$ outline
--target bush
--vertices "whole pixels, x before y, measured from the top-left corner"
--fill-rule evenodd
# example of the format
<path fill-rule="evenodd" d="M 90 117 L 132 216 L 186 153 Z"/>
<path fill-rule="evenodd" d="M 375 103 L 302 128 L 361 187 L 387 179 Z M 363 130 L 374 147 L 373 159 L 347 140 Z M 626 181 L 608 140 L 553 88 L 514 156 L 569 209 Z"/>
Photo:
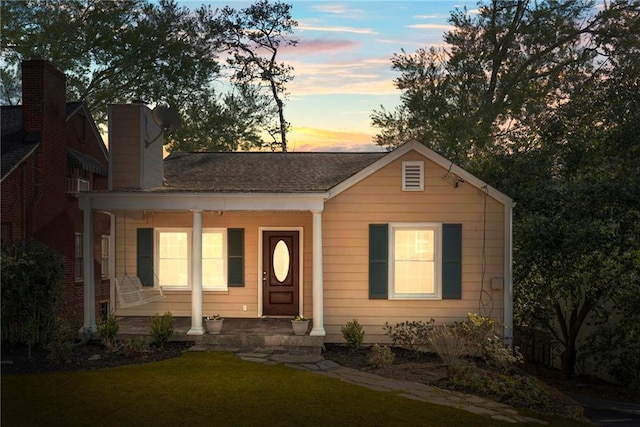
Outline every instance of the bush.
<path fill-rule="evenodd" d="M 125 356 L 129 358 L 137 358 L 146 356 L 147 354 L 151 352 L 151 339 L 148 337 L 143 337 L 141 338 L 126 340 L 122 343 L 122 351 Z"/>
<path fill-rule="evenodd" d="M 29 345 L 29 353 L 33 345 L 46 343 L 50 341 L 55 327 L 55 310 L 62 293 L 63 266 L 62 257 L 47 245 L 37 242 L 31 242 L 23 244 L 2 243 L 1 249 L 0 268 L 1 295 L 0 322 L 3 340 L 7 340 L 11 343 L 23 343 Z"/>
<path fill-rule="evenodd" d="M 364 334 L 365 334 L 362 327 L 355 318 L 341 328 L 342 335 L 348 348 L 354 350 L 361 346 L 363 342 Z"/>
<path fill-rule="evenodd" d="M 68 320 L 64 319 L 58 318 L 56 324 L 52 341 L 46 346 L 48 353 L 47 358 L 55 364 L 62 364 L 68 362 L 73 350 L 74 344 L 76 340 L 78 328 L 74 328 Z"/>
<path fill-rule="evenodd" d="M 383 329 L 387 335 L 391 338 L 393 345 L 401 347 L 416 353 L 419 351 L 426 351 L 430 349 L 429 335 L 434 326 L 435 321 L 433 318 L 428 321 L 410 321 L 399 323 L 391 327 L 387 321 Z"/>
<path fill-rule="evenodd" d="M 546 387 L 534 378 L 529 376 L 509 375 L 499 374 L 473 369 L 470 364 L 466 369 L 460 370 L 458 374 L 449 378 L 450 383 L 456 390 L 481 396 L 485 396 L 501 402 L 515 406 L 529 408 L 539 410 L 547 410 L 551 401 L 550 394 Z"/>
<path fill-rule="evenodd" d="M 436 354 L 440 357 L 450 370 L 455 370 L 467 362 L 464 359 L 467 354 L 467 340 L 456 328 L 449 326 L 444 325 L 433 328 L 429 335 L 429 343 Z"/>
<path fill-rule="evenodd" d="M 379 346 L 378 344 L 374 344 L 371 348 L 371 353 L 369 357 L 368 361 L 370 365 L 377 368 L 381 368 L 386 367 L 392 365 L 395 359 L 395 355 L 389 347 L 385 346 Z"/>
<path fill-rule="evenodd" d="M 492 337 L 487 339 L 483 348 L 485 362 L 489 365 L 497 368 L 505 372 L 509 371 L 515 364 L 523 363 L 524 359 L 521 353 L 519 352 L 518 347 L 511 348 L 503 344 L 501 338 L 497 336 Z"/>
<path fill-rule="evenodd" d="M 97 332 L 101 339 L 102 344 L 111 352 L 117 352 L 119 348 L 118 338 L 119 327 L 115 313 L 113 311 L 107 315 L 106 319 L 97 318 Z"/>
<path fill-rule="evenodd" d="M 474 357 L 484 353 L 484 348 L 487 343 L 487 339 L 492 338 L 496 335 L 496 329 L 497 325 L 494 319 L 487 317 L 480 316 L 474 313 L 468 313 L 467 316 L 468 320 L 461 322 L 455 322 L 452 327 L 457 330 L 460 335 L 466 339 L 468 346 L 468 350 Z"/>
<path fill-rule="evenodd" d="M 174 328 L 174 321 L 171 312 L 167 312 L 162 315 L 157 314 L 151 318 L 151 341 L 163 349 L 165 343 L 170 339 L 173 334 Z"/>

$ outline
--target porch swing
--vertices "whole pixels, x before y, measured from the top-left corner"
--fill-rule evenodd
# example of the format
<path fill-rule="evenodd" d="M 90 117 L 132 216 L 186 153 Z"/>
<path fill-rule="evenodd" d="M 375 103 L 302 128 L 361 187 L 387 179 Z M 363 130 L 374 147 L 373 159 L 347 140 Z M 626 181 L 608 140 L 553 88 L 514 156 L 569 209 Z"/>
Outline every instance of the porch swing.
<path fill-rule="evenodd" d="M 156 284 L 156 276 L 154 271 L 154 287 L 144 286 L 137 275 L 130 275 L 127 271 L 127 249 L 126 230 L 127 226 L 126 219 L 126 210 L 123 215 L 124 219 L 124 275 L 120 278 L 116 278 L 116 289 L 118 296 L 120 307 L 125 308 L 142 305 L 163 299 L 166 297 L 163 293 L 162 288 Z"/>

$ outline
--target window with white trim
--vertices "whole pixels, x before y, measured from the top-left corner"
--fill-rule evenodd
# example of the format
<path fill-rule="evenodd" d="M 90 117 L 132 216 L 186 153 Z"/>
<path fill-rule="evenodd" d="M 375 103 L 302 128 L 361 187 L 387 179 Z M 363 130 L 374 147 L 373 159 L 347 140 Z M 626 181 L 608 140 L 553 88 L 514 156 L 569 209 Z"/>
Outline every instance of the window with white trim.
<path fill-rule="evenodd" d="M 74 245 L 75 249 L 74 252 L 75 258 L 74 273 L 75 281 L 78 282 L 83 281 L 83 233 L 75 233 Z"/>
<path fill-rule="evenodd" d="M 212 229 L 208 228 L 203 230 L 202 241 L 202 284 L 204 289 L 214 290 L 227 290 L 227 246 L 226 248 L 227 236 L 226 229 Z"/>
<path fill-rule="evenodd" d="M 396 223 L 389 226 L 389 252 L 390 256 L 389 275 L 389 297 L 397 299 L 441 299 L 441 271 L 442 225 L 430 223 Z"/>
<path fill-rule="evenodd" d="M 156 243 L 156 274 L 159 285 L 165 288 L 189 289 L 191 285 L 192 229 L 164 228 L 158 228 L 155 233 Z M 204 290 L 227 290 L 227 229 L 205 228 L 202 234 L 202 284 Z"/>
<path fill-rule="evenodd" d="M 402 161 L 402 191 L 424 191 L 424 161 Z"/>
<path fill-rule="evenodd" d="M 101 235 L 101 275 L 102 279 L 107 279 L 109 276 L 109 249 L 110 235 Z"/>
<path fill-rule="evenodd" d="M 156 229 L 156 235 L 157 259 L 156 266 L 159 285 L 163 287 L 188 288 L 190 284 L 190 276 L 191 230 L 187 229 Z"/>

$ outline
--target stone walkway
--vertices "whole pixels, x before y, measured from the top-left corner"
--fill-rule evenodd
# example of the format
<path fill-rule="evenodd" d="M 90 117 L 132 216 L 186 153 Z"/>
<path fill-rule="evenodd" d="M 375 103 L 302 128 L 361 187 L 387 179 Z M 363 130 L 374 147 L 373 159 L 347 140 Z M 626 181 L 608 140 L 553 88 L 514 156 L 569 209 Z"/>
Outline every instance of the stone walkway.
<path fill-rule="evenodd" d="M 544 425 L 549 424 L 545 421 L 521 415 L 511 406 L 472 395 L 442 389 L 424 384 L 407 381 L 394 380 L 358 370 L 341 366 L 318 355 L 308 354 L 301 354 L 245 352 L 241 349 L 218 348 L 206 345 L 195 345 L 189 351 L 233 351 L 243 360 L 267 365 L 282 364 L 295 369 L 299 369 L 334 378 L 379 391 L 390 391 L 399 392 L 403 397 L 461 409 L 475 414 L 488 416 L 495 420 L 513 423 L 522 423 L 529 422 Z"/>

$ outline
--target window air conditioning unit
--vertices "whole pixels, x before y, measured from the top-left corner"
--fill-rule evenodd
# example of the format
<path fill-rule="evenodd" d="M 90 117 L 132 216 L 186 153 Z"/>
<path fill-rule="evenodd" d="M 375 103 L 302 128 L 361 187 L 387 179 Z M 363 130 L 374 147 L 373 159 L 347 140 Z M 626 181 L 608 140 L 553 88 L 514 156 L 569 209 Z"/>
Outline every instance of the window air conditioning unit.
<path fill-rule="evenodd" d="M 67 193 L 72 194 L 76 194 L 82 191 L 89 191 L 91 190 L 89 181 L 81 178 L 67 178 Z"/>

